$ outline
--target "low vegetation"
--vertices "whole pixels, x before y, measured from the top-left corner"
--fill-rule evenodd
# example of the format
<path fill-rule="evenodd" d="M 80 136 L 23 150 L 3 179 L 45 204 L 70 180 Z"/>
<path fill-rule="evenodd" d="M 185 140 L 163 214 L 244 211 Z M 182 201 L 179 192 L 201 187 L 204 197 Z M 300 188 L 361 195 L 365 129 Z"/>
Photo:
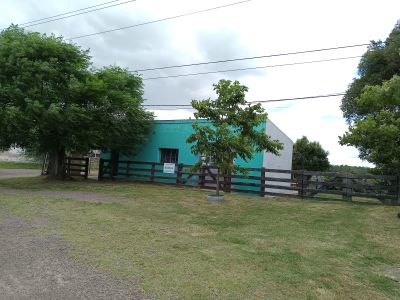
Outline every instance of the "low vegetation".
<path fill-rule="evenodd" d="M 0 161 L 0 169 L 39 169 L 41 168 L 41 164 L 40 163 L 32 162 L 18 162 L 4 161 Z"/>
<path fill-rule="evenodd" d="M 137 278 L 144 291 L 160 299 L 392 299 L 400 297 L 400 284 L 382 275 L 384 269 L 398 265 L 400 258 L 400 250 L 398 207 L 276 198 L 272 199 L 230 194 L 227 201 L 218 203 L 206 201 L 206 191 L 178 188 L 160 185 L 112 182 L 56 182 L 38 178 L 0 179 L 0 187 L 13 188 L 7 193 L 0 193 L 0 208 L 6 208 L 13 214 L 29 217 L 38 217 L 49 220 L 47 229 L 36 234 L 52 233 L 66 241 L 76 259 L 120 276 Z M 49 195 L 48 191 L 91 191 L 115 197 L 116 202 L 98 203 L 72 200 Z M 30 189 L 36 191 L 27 195 L 14 189 Z"/>

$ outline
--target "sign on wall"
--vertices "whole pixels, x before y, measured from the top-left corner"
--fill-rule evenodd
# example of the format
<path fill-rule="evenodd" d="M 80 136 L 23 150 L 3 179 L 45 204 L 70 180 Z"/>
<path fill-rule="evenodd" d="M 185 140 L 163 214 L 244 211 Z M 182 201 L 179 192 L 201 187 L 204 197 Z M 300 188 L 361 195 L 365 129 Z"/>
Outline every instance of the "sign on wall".
<path fill-rule="evenodd" d="M 163 172 L 164 173 L 172 173 L 172 175 L 175 171 L 175 164 L 173 163 L 164 163 Z"/>

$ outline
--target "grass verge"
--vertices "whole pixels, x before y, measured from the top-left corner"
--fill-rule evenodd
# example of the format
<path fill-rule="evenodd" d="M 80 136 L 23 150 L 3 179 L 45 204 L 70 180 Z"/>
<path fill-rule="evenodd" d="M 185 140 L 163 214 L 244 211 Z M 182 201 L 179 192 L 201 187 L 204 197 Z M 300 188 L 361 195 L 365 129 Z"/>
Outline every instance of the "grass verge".
<path fill-rule="evenodd" d="M 4 161 L 0 161 L 0 169 L 39 169 L 41 168 L 41 164 L 40 163 L 30 162 L 16 162 Z"/>
<path fill-rule="evenodd" d="M 24 216 L 36 216 L 48 218 L 53 226 L 51 230 L 70 245 L 73 256 L 91 265 L 124 277 L 133 277 L 139 279 L 144 291 L 160 299 L 346 299 L 395 299 L 400 297 L 400 285 L 379 274 L 385 267 L 400 265 L 400 220 L 396 217 L 399 207 L 358 205 L 354 203 L 320 202 L 280 198 L 269 199 L 233 194 L 227 195 L 227 201 L 219 203 L 208 202 L 204 191 L 146 184 L 84 181 L 74 182 L 52 182 L 42 178 L 0 180 L 0 186 L 19 189 L 92 191 L 125 198 L 118 203 L 90 203 L 46 196 L 11 193 L 0 195 L 0 203 L 13 213 Z"/>

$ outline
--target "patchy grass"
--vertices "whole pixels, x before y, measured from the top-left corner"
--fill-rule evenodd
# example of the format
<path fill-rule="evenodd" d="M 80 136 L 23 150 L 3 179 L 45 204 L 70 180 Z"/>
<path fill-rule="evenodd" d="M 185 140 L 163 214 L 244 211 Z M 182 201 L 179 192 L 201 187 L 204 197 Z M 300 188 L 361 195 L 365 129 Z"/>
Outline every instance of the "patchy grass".
<path fill-rule="evenodd" d="M 0 169 L 39 169 L 41 168 L 41 164 L 40 163 L 32 162 L 14 162 L 4 161 L 0 161 Z"/>
<path fill-rule="evenodd" d="M 68 243 L 74 256 L 87 263 L 118 275 L 138 278 L 145 291 L 160 299 L 295 299 L 394 299 L 400 297 L 400 284 L 380 275 L 386 267 L 400 265 L 400 221 L 397 217 L 398 207 L 331 202 L 305 201 L 281 198 L 269 199 L 233 194 L 227 195 L 227 201 L 220 203 L 208 202 L 204 191 L 145 184 L 85 181 L 51 182 L 41 178 L 0 180 L 0 186 L 19 189 L 92 191 L 126 198 L 119 203 L 85 203 L 58 198 L 34 197 L 21 194 L 0 194 L 0 203 L 17 215 L 47 217 L 51 222 L 50 230 Z"/>

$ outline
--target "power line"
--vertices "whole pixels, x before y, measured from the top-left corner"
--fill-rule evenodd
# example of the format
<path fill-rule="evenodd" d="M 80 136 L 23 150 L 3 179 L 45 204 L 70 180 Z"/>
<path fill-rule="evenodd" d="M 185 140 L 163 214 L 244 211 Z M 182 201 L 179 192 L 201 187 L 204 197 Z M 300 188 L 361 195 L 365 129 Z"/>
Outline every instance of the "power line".
<path fill-rule="evenodd" d="M 39 25 L 42 24 L 53 22 L 55 21 L 64 19 L 69 18 L 80 15 L 86 14 L 92 12 L 101 10 L 125 4 L 136 1 L 137 0 L 131 0 L 127 1 L 110 5 L 94 9 L 77 13 L 75 14 L 65 16 L 57 18 L 52 18 L 49 20 L 44 21 L 28 25 L 24 26 L 24 28 L 26 28 Z"/>
<path fill-rule="evenodd" d="M 155 108 L 151 110 L 158 110 L 162 111 L 167 110 L 165 111 L 174 110 L 195 110 L 194 108 L 188 107 L 184 107 L 170 108 L 166 108 L 163 107 L 159 108 Z"/>
<path fill-rule="evenodd" d="M 83 35 L 68 38 L 68 40 L 73 40 L 92 36 L 97 35 L 113 32 L 126 29 L 142 26 L 146 25 L 165 21 L 182 17 L 198 14 L 215 10 L 228 7 L 237 5 L 253 1 L 254 0 L 244 0 L 242 1 L 236 2 L 224 5 L 206 9 L 191 12 L 173 16 L 160 19 L 132 25 L 118 28 L 99 32 Z"/>
<path fill-rule="evenodd" d="M 211 61 L 205 62 L 194 63 L 178 65 L 167 66 L 150 68 L 134 70 L 131 72 L 141 72 L 157 70 L 186 67 L 193 66 L 206 65 L 210 64 L 223 63 L 237 61 L 250 60 L 264 58 L 276 57 L 281 56 L 285 56 L 301 54 L 319 52 L 334 50 L 350 48 L 366 46 L 370 43 L 364 43 L 362 44 L 357 44 L 353 45 L 341 46 L 327 48 L 308 50 L 292 52 L 274 54 L 249 57 L 231 59 Z"/>
<path fill-rule="evenodd" d="M 320 95 L 308 96 L 289 98 L 274 99 L 268 100 L 253 101 L 249 101 L 247 102 L 248 104 L 259 103 L 280 102 L 287 101 L 295 101 L 309 99 L 325 98 L 330 97 L 334 97 L 341 96 L 345 95 L 345 92 L 341 92 L 339 93 L 335 93 Z M 144 107 L 172 107 L 169 109 L 178 109 L 176 108 L 184 109 L 184 107 L 192 107 L 192 105 L 188 104 L 149 104 L 145 105 L 141 105 Z"/>
<path fill-rule="evenodd" d="M 118 2 L 121 0 L 113 0 L 115 1 L 110 1 L 87 7 L 59 14 L 44 18 L 34 20 L 18 24 L 21 25 L 21 26 L 46 20 L 58 17 L 67 15 L 73 13 L 78 12 L 92 8 L 98 7 L 104 5 L 112 3 Z"/>
<path fill-rule="evenodd" d="M 297 65 L 302 65 L 306 64 L 317 63 L 335 61 L 351 59 L 355 58 L 359 58 L 362 56 L 351 56 L 349 57 L 345 57 L 329 59 L 317 60 L 308 61 L 291 63 L 281 64 L 263 66 L 251 67 L 232 69 L 213 71 L 202 72 L 173 75 L 162 76 L 154 77 L 143 78 L 142 80 L 154 80 L 158 79 L 175 78 L 180 77 L 195 76 L 202 75 L 219 73 L 232 72 L 250 70 L 269 68 L 281 67 Z"/>
<path fill-rule="evenodd" d="M 276 99 L 268 100 L 254 101 L 248 102 L 249 104 L 256 103 L 264 103 L 275 102 L 290 101 L 294 101 L 308 99 L 313 99 L 331 97 L 343 96 L 347 93 L 342 92 L 340 93 L 336 93 L 323 95 L 313 96 L 309 96 L 292 98 Z"/>

